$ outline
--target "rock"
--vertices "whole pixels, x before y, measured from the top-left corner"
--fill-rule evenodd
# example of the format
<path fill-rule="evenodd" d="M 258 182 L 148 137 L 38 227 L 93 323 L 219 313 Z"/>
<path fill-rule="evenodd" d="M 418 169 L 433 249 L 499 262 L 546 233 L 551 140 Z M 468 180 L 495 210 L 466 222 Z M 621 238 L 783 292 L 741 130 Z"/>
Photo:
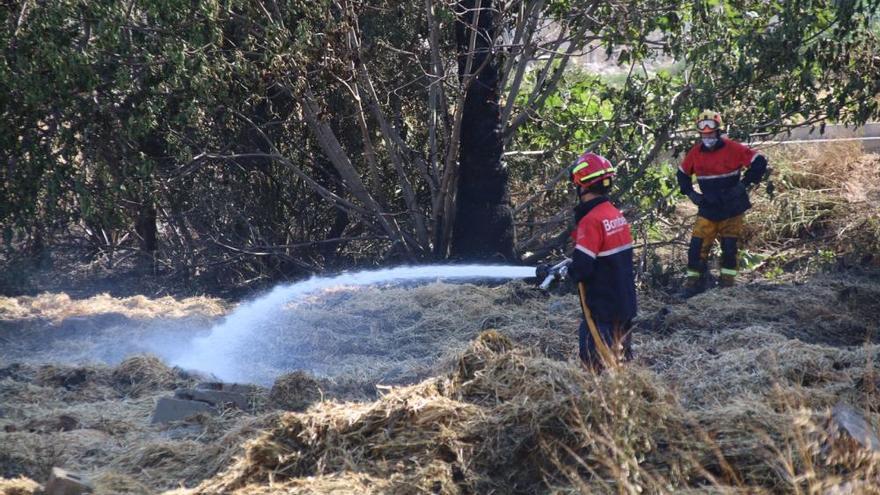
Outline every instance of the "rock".
<path fill-rule="evenodd" d="M 217 414 L 216 408 L 205 402 L 164 397 L 160 399 L 157 404 L 151 422 L 153 424 L 174 421 L 180 421 L 201 413 L 205 413 L 213 415 Z"/>
<path fill-rule="evenodd" d="M 88 479 L 83 476 L 69 472 L 63 469 L 53 466 L 50 478 L 46 485 L 45 490 L 46 495 L 78 495 L 92 492 L 93 488 Z"/>
<path fill-rule="evenodd" d="M 846 432 L 850 437 L 865 449 L 872 450 L 876 452 L 880 452 L 880 440 L 869 423 L 864 419 L 862 415 L 851 407 L 843 403 L 839 403 L 832 409 L 832 421 L 839 427 L 842 432 Z"/>
<path fill-rule="evenodd" d="M 180 389 L 175 392 L 175 398 L 180 399 L 204 402 L 217 407 L 235 407 L 245 411 L 251 409 L 250 400 L 246 395 L 235 392 L 220 390 Z"/>
<path fill-rule="evenodd" d="M 210 390 L 230 392 L 241 394 L 246 396 L 260 393 L 261 387 L 251 384 L 228 383 L 218 382 L 201 382 L 196 387 L 197 390 Z"/>

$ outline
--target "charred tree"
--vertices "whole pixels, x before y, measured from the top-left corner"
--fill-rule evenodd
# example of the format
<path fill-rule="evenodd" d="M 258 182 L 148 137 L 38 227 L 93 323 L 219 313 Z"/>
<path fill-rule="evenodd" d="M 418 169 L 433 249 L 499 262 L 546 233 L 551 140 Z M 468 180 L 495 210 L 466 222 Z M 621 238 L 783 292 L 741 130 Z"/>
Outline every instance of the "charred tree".
<path fill-rule="evenodd" d="M 460 134 L 459 163 L 455 219 L 451 250 L 453 258 L 478 260 L 499 259 L 513 260 L 515 235 L 508 188 L 508 172 L 502 165 L 503 138 L 500 127 L 499 84 L 498 68 L 493 53 L 495 30 L 491 0 L 462 0 L 458 2 L 459 18 L 456 28 L 460 80 L 467 80 L 470 71 L 477 73 L 465 88 L 466 92 Z"/>

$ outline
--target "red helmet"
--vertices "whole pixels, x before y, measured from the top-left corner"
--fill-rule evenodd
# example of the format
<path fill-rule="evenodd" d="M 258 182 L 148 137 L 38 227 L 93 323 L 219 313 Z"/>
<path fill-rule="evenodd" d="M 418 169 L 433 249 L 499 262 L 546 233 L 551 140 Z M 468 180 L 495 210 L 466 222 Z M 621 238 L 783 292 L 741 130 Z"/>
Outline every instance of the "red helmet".
<path fill-rule="evenodd" d="M 615 176 L 615 170 L 611 162 L 602 156 L 589 152 L 585 152 L 577 161 L 571 171 L 571 180 L 577 186 L 585 188 L 605 179 Z"/>

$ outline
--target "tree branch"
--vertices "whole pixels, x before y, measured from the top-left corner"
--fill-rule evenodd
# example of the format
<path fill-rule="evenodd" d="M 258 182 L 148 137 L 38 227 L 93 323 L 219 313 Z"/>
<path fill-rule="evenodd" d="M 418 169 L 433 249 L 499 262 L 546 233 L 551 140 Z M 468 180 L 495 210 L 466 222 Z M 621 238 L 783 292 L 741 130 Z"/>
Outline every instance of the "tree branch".
<path fill-rule="evenodd" d="M 403 233 L 397 225 L 390 222 L 385 218 L 385 213 L 380 206 L 365 187 L 357 172 L 328 123 L 319 118 L 319 109 L 314 95 L 307 81 L 303 81 L 303 89 L 298 98 L 303 109 L 303 116 L 315 134 L 318 142 L 322 149 L 345 182 L 346 186 L 359 201 L 364 204 L 367 210 L 371 211 L 381 227 L 394 241 L 402 243 L 408 253 L 413 256 L 412 247 L 405 239 Z"/>
<path fill-rule="evenodd" d="M 509 143 L 517 129 L 530 118 L 537 108 L 541 107 L 549 96 L 555 91 L 558 84 L 562 77 L 572 55 L 579 49 L 581 45 L 572 42 L 562 57 L 561 61 L 548 82 L 545 84 L 547 72 L 551 69 L 552 65 L 555 60 L 555 53 L 551 55 L 544 68 L 528 101 L 519 114 L 508 127 L 504 129 L 504 133 L 505 145 Z M 572 38 L 582 40 L 587 28 L 583 28 Z"/>
<path fill-rule="evenodd" d="M 532 59 L 535 49 L 532 43 L 532 37 L 538 22 L 539 16 L 544 0 L 539 0 L 530 5 L 533 9 L 526 23 L 524 43 L 524 48 L 519 59 L 516 72 L 510 89 L 507 95 L 507 100 L 501 116 L 500 125 L 501 129 L 506 129 L 513 110 L 516 98 L 519 94 L 526 70 Z M 505 87 L 507 78 L 506 73 L 502 75 L 503 81 L 502 89 Z M 513 63 L 513 57 L 510 58 L 509 64 Z M 506 71 L 511 70 L 509 65 Z"/>

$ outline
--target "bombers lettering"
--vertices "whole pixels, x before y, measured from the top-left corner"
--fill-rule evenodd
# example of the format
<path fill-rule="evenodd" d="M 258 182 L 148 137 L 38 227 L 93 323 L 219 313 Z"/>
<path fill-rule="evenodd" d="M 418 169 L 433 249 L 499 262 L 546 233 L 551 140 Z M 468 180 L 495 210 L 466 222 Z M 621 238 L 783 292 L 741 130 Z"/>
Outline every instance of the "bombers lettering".
<path fill-rule="evenodd" d="M 607 219 L 603 220 L 603 225 L 606 232 L 610 232 L 621 228 L 627 225 L 627 220 L 622 216 L 612 220 Z"/>

